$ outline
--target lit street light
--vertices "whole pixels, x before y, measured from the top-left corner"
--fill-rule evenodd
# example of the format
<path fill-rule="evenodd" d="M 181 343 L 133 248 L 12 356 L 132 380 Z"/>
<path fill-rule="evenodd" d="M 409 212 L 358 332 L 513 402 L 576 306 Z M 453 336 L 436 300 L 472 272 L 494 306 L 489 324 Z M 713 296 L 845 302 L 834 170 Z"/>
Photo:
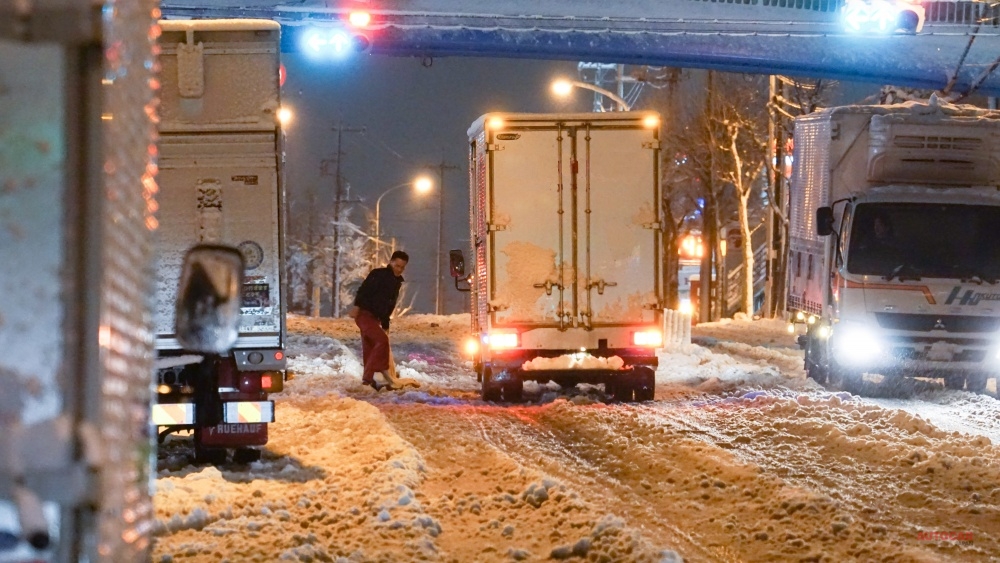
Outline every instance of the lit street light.
<path fill-rule="evenodd" d="M 570 94 L 574 87 L 590 90 L 605 96 L 617 103 L 620 111 L 631 111 L 631 107 L 623 98 L 608 90 L 595 85 L 580 81 L 563 79 L 558 79 L 552 82 L 552 91 L 559 96 L 564 97 Z"/>
<path fill-rule="evenodd" d="M 434 185 L 432 181 L 429 177 L 421 176 L 414 180 L 394 186 L 386 190 L 377 198 L 375 206 L 375 226 L 374 237 L 375 249 L 373 255 L 373 267 L 378 267 L 378 255 L 382 244 L 380 226 L 380 204 L 382 199 L 390 193 L 403 187 L 412 186 L 418 194 L 424 194 L 430 191 Z"/>
<path fill-rule="evenodd" d="M 293 118 L 293 113 L 289 108 L 285 107 L 280 107 L 277 111 L 276 115 L 280 125 L 283 127 L 287 127 L 291 122 Z"/>

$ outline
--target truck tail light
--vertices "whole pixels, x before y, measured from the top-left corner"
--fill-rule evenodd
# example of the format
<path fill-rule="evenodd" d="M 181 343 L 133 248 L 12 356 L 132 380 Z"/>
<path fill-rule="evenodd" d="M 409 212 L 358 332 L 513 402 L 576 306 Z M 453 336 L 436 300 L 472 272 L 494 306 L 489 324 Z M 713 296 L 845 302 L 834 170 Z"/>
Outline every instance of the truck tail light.
<path fill-rule="evenodd" d="M 658 330 L 645 330 L 632 333 L 632 344 L 636 346 L 649 347 L 662 347 L 663 339 L 662 333 Z"/>
<path fill-rule="evenodd" d="M 490 348 L 495 350 L 500 349 L 507 349 L 516 348 L 520 345 L 517 331 L 491 331 L 486 338 L 486 342 Z"/>
<path fill-rule="evenodd" d="M 349 13 L 348 20 L 351 25 L 358 28 L 365 28 L 371 23 L 372 17 L 370 13 L 366 11 L 357 10 Z"/>
<path fill-rule="evenodd" d="M 263 372 L 260 377 L 260 386 L 262 391 L 270 393 L 274 393 L 282 391 L 284 387 L 284 380 L 282 372 L 278 371 L 270 371 L 266 372 Z"/>
<path fill-rule="evenodd" d="M 463 349 L 466 355 L 470 356 L 474 356 L 478 353 L 480 348 L 479 343 L 475 338 L 470 337 L 464 341 L 463 345 Z"/>

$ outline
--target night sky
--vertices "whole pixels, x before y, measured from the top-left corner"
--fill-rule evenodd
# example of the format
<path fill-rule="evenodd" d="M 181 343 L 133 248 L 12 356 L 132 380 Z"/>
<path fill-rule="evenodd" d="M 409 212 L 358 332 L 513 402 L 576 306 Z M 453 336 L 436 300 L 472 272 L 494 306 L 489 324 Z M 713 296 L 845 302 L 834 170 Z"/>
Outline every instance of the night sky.
<path fill-rule="evenodd" d="M 350 185 L 350 198 L 363 198 L 373 211 L 375 200 L 383 192 L 442 162 L 458 169 L 446 170 L 444 178 L 443 313 L 467 312 L 467 295 L 457 292 L 446 268 L 448 250 L 456 247 L 468 252 L 467 129 L 476 118 L 489 111 L 546 112 L 589 112 L 593 99 L 591 93 L 576 90 L 567 101 L 552 96 L 549 84 L 557 76 L 577 78 L 576 62 L 454 57 L 429 59 L 361 55 L 340 61 L 313 61 L 299 53 L 282 53 L 287 76 L 283 92 L 283 106 L 292 109 L 296 118 L 286 127 L 286 184 L 289 202 L 289 229 L 292 235 L 306 238 L 310 192 L 316 192 L 318 212 L 332 214 L 335 186 L 336 133 L 332 129 L 339 124 L 346 128 L 367 128 L 365 133 L 343 132 L 342 175 Z M 417 197 L 406 187 L 384 196 L 381 206 L 381 225 L 385 240 L 395 235 L 399 246 L 412 256 L 405 276 L 410 294 L 416 294 L 414 312 L 433 313 L 438 211 L 436 192 Z M 352 221 L 367 228 L 362 208 Z M 322 172 L 324 160 L 329 160 L 326 176 Z"/>

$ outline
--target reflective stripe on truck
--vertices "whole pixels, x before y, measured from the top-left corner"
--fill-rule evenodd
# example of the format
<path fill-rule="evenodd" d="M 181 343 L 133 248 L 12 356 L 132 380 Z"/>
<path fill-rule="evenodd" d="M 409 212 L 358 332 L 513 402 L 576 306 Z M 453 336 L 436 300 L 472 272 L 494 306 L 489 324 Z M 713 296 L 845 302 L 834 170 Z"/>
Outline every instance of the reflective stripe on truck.
<path fill-rule="evenodd" d="M 244 401 L 223 403 L 223 422 L 228 424 L 247 423 L 269 423 L 274 422 L 274 401 Z M 174 404 L 158 404 L 153 406 L 152 413 L 152 421 L 154 425 L 163 426 L 190 424 L 195 424 L 195 403 L 176 403 Z"/>
<path fill-rule="evenodd" d="M 274 422 L 274 401 L 259 401 L 257 402 L 232 402 L 224 403 L 224 411 L 223 422 L 228 423 L 267 423 Z"/>
<path fill-rule="evenodd" d="M 192 403 L 177 403 L 173 404 L 157 404 L 152 407 L 152 421 L 154 425 L 161 426 L 165 426 L 187 424 L 193 424 L 195 419 L 195 405 Z"/>

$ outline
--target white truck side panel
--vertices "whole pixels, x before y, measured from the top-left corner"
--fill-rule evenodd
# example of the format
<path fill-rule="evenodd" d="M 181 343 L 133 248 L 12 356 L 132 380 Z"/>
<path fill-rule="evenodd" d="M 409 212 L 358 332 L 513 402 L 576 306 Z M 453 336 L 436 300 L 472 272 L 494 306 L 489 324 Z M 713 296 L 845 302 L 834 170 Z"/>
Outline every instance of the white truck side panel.
<path fill-rule="evenodd" d="M 0 399 L 0 421 L 18 420 L 25 425 L 55 418 L 61 410 L 63 398 L 57 376 L 64 347 L 61 268 L 64 261 L 65 229 L 62 169 L 65 165 L 65 131 L 62 117 L 64 88 L 51 78 L 61 76 L 64 71 L 63 53 L 58 46 L 28 46 L 0 41 L 0 80 L 6 87 L 0 95 L 0 262 L 0 350 L 17 353 L 0 353 L 0 377 L 6 384 Z"/>

